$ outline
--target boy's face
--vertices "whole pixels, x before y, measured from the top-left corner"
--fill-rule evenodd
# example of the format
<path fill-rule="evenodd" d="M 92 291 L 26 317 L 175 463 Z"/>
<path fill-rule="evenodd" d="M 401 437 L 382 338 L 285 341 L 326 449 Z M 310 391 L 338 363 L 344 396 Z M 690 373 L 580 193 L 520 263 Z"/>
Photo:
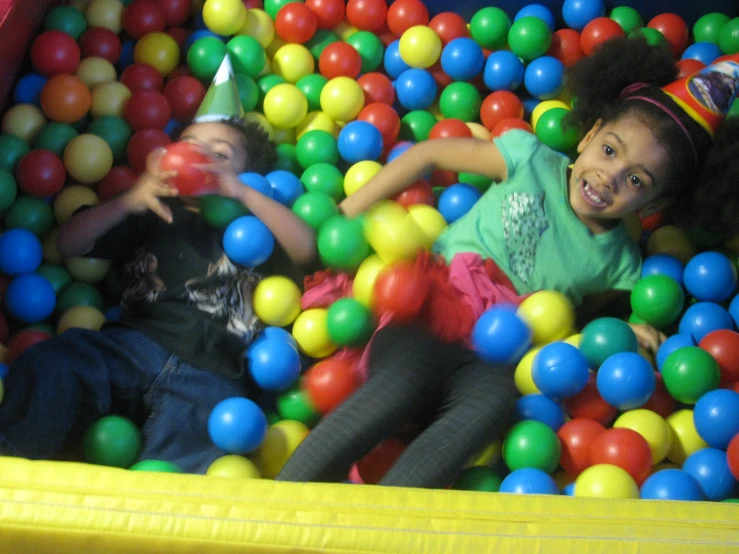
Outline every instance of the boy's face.
<path fill-rule="evenodd" d="M 189 126 L 181 132 L 180 141 L 193 143 L 205 149 L 207 154 L 219 161 L 227 161 L 237 174 L 246 171 L 248 161 L 242 134 L 236 129 L 226 124 L 214 122 L 198 123 Z"/>
<path fill-rule="evenodd" d="M 601 232 L 611 227 L 618 220 L 627 215 L 638 212 L 656 201 L 664 190 L 669 174 L 670 158 L 664 147 L 658 143 L 654 134 L 644 123 L 632 116 L 627 116 L 603 125 L 599 120 L 578 145 L 578 157 L 574 164 L 569 181 L 569 198 L 572 209 L 581 220 L 594 232 Z"/>

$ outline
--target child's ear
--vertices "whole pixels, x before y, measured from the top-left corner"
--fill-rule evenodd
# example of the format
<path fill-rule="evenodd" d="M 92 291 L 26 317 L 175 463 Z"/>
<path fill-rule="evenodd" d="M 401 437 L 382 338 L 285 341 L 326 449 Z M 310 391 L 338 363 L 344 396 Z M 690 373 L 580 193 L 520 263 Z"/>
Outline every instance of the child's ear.
<path fill-rule="evenodd" d="M 672 205 L 675 199 L 669 198 L 659 198 L 646 205 L 642 209 L 638 211 L 638 215 L 641 219 L 655 214 L 664 211 Z"/>
<path fill-rule="evenodd" d="M 599 118 L 588 132 L 583 138 L 578 145 L 577 150 L 578 154 L 582 153 L 582 152 L 587 146 L 600 129 L 602 124 L 602 119 Z"/>

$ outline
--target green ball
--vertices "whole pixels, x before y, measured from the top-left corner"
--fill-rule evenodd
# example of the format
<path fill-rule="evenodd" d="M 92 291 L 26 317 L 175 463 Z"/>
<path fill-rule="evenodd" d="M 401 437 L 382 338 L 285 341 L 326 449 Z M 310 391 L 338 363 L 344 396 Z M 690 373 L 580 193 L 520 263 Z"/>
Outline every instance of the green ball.
<path fill-rule="evenodd" d="M 592 321 L 583 328 L 579 349 L 586 359 L 591 369 L 597 370 L 606 359 L 615 354 L 623 352 L 637 352 L 638 346 L 636 336 L 630 326 L 625 322 L 619 319 L 610 317 L 604 317 Z"/>
<path fill-rule="evenodd" d="M 639 324 L 647 324 L 647 322 L 642 319 L 632 312 L 629 317 L 628 319 L 628 323 Z"/>
<path fill-rule="evenodd" d="M 576 127 L 565 122 L 570 112 L 564 108 L 552 108 L 540 115 L 536 128 L 536 135 L 540 141 L 554 150 L 561 152 L 567 152 L 577 144 L 579 136 Z"/>
<path fill-rule="evenodd" d="M 326 194 L 338 202 L 344 198 L 344 175 L 337 167 L 328 163 L 322 162 L 307 167 L 300 177 L 301 182 L 307 191 L 312 192 L 321 192 Z"/>
<path fill-rule="evenodd" d="M 553 472 L 558 466 L 561 454 L 561 447 L 558 437 L 551 427 L 541 422 L 533 420 L 525 420 L 516 424 L 510 431 L 503 444 L 503 457 L 506 464 L 511 471 L 524 468 L 536 468 L 549 473 Z"/>
<path fill-rule="evenodd" d="M 509 31 L 511 27 L 511 20 L 505 11 L 497 7 L 485 7 L 476 12 L 473 16 L 470 23 L 470 33 L 472 38 L 482 47 L 491 50 L 499 49 L 505 46 Z"/>
<path fill-rule="evenodd" d="M 338 210 L 335 200 L 323 192 L 306 192 L 299 197 L 293 205 L 292 210 L 295 214 L 308 224 L 316 233 L 328 219 L 338 214 Z"/>
<path fill-rule="evenodd" d="M 307 168 L 315 164 L 324 163 L 335 165 L 339 162 L 339 153 L 336 139 L 331 133 L 321 130 L 312 130 L 301 136 L 296 145 L 296 150 L 297 160 L 302 167 Z"/>
<path fill-rule="evenodd" d="M 15 201 L 17 194 L 17 184 L 13 175 L 9 172 L 3 169 L 0 169 L 0 213 L 6 211 Z"/>
<path fill-rule="evenodd" d="M 726 118 L 731 118 L 739 116 L 739 102 L 734 101 L 730 106 L 728 111 L 726 115 Z"/>
<path fill-rule="evenodd" d="M 94 286 L 89 284 L 78 282 L 72 282 L 62 290 L 58 297 L 56 308 L 58 314 L 62 314 L 71 308 L 77 306 L 90 306 L 104 312 L 104 302 L 103 297 L 99 290 Z"/>
<path fill-rule="evenodd" d="M 59 294 L 59 292 L 72 282 L 72 278 L 66 269 L 60 265 L 52 264 L 43 264 L 38 269 L 36 273 L 46 278 L 53 286 L 55 293 Z"/>
<path fill-rule="evenodd" d="M 345 298 L 336 301 L 328 308 L 327 323 L 329 336 L 332 342 L 339 346 L 358 347 L 366 344 L 374 332 L 376 325 L 371 311 L 365 306 L 353 298 Z"/>
<path fill-rule="evenodd" d="M 308 111 L 321 111 L 320 98 L 320 94 L 328 80 L 327 78 L 317 73 L 304 76 L 297 81 L 296 86 L 305 96 L 308 102 Z"/>
<path fill-rule="evenodd" d="M 89 463 L 124 468 L 130 467 L 136 460 L 140 452 L 142 443 L 140 431 L 129 419 L 121 416 L 112 415 L 103 417 L 91 425 L 87 430 L 84 436 L 83 443 L 84 458 Z"/>
<path fill-rule="evenodd" d="M 283 421 L 282 417 L 275 411 L 265 411 L 265 418 L 266 416 L 268 426 L 274 425 L 276 423 L 280 421 Z"/>
<path fill-rule="evenodd" d="M 266 62 L 266 55 L 264 47 L 254 38 L 247 35 L 238 35 L 229 40 L 226 44 L 226 48 L 230 56 L 233 66 L 234 72 L 242 73 L 252 78 L 256 78 L 260 74 L 264 67 Z"/>
<path fill-rule="evenodd" d="M 323 29 L 318 29 L 310 40 L 307 41 L 304 46 L 308 48 L 315 60 L 319 59 L 322 52 L 329 44 L 340 41 L 340 39 L 336 34 L 329 30 Z"/>
<path fill-rule="evenodd" d="M 245 112 L 251 112 L 256 108 L 259 102 L 259 89 L 254 79 L 243 73 L 235 73 L 234 77 L 237 87 L 241 104 Z"/>
<path fill-rule="evenodd" d="M 659 327 L 671 324 L 678 318 L 684 306 L 684 293 L 679 283 L 666 275 L 650 275 L 639 280 L 632 290 L 630 300 L 632 309 L 635 315 L 647 323 Z"/>
<path fill-rule="evenodd" d="M 476 87 L 469 82 L 454 82 L 445 87 L 440 96 L 440 108 L 443 115 L 447 118 L 452 118 L 461 120 L 465 122 L 470 122 L 475 120 L 479 117 L 480 107 L 482 102 L 482 98 Z"/>
<path fill-rule="evenodd" d="M 354 272 L 370 253 L 370 247 L 364 236 L 362 222 L 357 219 L 349 219 L 337 214 L 323 223 L 318 234 L 318 250 L 322 263 L 329 268 Z"/>
<path fill-rule="evenodd" d="M 479 466 L 473 466 L 464 470 L 453 486 L 453 489 L 460 490 L 488 492 L 498 492 L 502 479 L 499 474 L 489 467 Z"/>
<path fill-rule="evenodd" d="M 729 16 L 722 13 L 715 12 L 704 15 L 697 20 L 693 27 L 693 36 L 695 42 L 710 42 L 718 45 L 721 31 L 730 20 Z"/>
<path fill-rule="evenodd" d="M 720 380 L 720 372 L 719 365 L 710 353 L 696 346 L 688 346 L 676 350 L 669 355 L 664 362 L 661 371 L 665 386 L 672 397 L 678 401 L 687 404 L 693 404 L 704 394 L 718 387 Z"/>
<path fill-rule="evenodd" d="M 29 145 L 21 139 L 13 135 L 4 134 L 0 136 L 0 168 L 8 171 L 14 174 L 18 161 L 31 150 Z"/>
<path fill-rule="evenodd" d="M 98 136 L 104 140 L 110 147 L 114 157 L 117 161 L 125 158 L 127 154 L 126 149 L 128 143 L 133 133 L 133 131 L 126 121 L 121 118 L 114 116 L 103 116 L 92 121 L 88 127 L 87 132 Z"/>
<path fill-rule="evenodd" d="M 295 387 L 281 394 L 276 400 L 277 411 L 282 419 L 298 421 L 309 427 L 314 426 L 320 419 L 320 415 L 312 404 L 306 391 L 300 389 Z"/>
<path fill-rule="evenodd" d="M 550 46 L 552 38 L 552 33 L 547 24 L 540 18 L 531 16 L 527 16 L 515 21 L 508 32 L 508 41 L 511 51 L 525 61 L 530 61 L 546 54 Z"/>
<path fill-rule="evenodd" d="M 46 323 L 37 323 L 26 328 L 23 330 L 29 330 L 40 331 L 45 333 L 52 337 L 56 335 L 56 331 L 55 327 L 50 324 Z"/>
<path fill-rule="evenodd" d="M 141 460 L 130 467 L 131 471 L 153 472 L 164 473 L 183 473 L 182 469 L 176 464 L 172 462 L 160 460 Z"/>
<path fill-rule="evenodd" d="M 638 29 L 644 26 L 644 22 L 638 11 L 631 7 L 627 6 L 620 6 L 613 8 L 610 14 L 610 18 L 619 24 L 627 36 L 637 29 Z"/>
<path fill-rule="evenodd" d="M 77 130 L 71 125 L 63 123 L 53 122 L 49 122 L 44 126 L 36 137 L 33 143 L 33 148 L 47 150 L 51 151 L 61 158 L 63 157 L 64 150 L 69 142 L 78 136 Z"/>
<path fill-rule="evenodd" d="M 227 47 L 220 39 L 213 37 L 205 37 L 197 40 L 192 44 L 187 53 L 187 64 L 193 75 L 202 81 L 210 83 L 215 75 L 227 52 Z"/>
<path fill-rule="evenodd" d="M 720 32 L 718 44 L 724 54 L 728 55 L 739 52 L 739 17 L 732 19 L 724 25 Z"/>
<path fill-rule="evenodd" d="M 87 22 L 85 16 L 78 10 L 70 6 L 57 6 L 48 12 L 43 22 L 43 30 L 48 31 L 52 30 L 59 31 L 70 35 L 77 41 L 87 29 Z"/>
<path fill-rule="evenodd" d="M 468 172 L 460 172 L 458 175 L 458 182 L 469 184 L 475 187 L 483 193 L 487 191 L 492 184 L 492 179 L 484 175 Z"/>
<path fill-rule="evenodd" d="M 199 198 L 199 203 L 201 214 L 205 221 L 213 227 L 224 228 L 237 218 L 248 214 L 248 211 L 243 204 L 233 199 L 217 195 L 204 195 Z"/>
<path fill-rule="evenodd" d="M 21 196 L 16 199 L 5 215 L 5 223 L 7 228 L 12 229 L 19 228 L 29 230 L 38 237 L 42 237 L 52 229 L 55 221 L 52 207 L 48 203 L 41 199 L 27 196 Z"/>
<path fill-rule="evenodd" d="M 640 37 L 646 40 L 647 43 L 652 46 L 666 45 L 666 39 L 660 31 L 649 27 L 642 27 L 635 30 L 627 36 L 630 38 L 636 38 Z"/>
<path fill-rule="evenodd" d="M 734 503 L 739 504 L 739 498 L 728 498 L 723 500 L 720 502 L 730 503 Z"/>
<path fill-rule="evenodd" d="M 258 79 L 256 83 L 259 90 L 259 98 L 257 107 L 260 112 L 263 111 L 263 102 L 266 95 L 272 88 L 280 84 L 286 83 L 286 80 L 282 77 L 276 74 L 267 74 Z"/>
<path fill-rule="evenodd" d="M 384 47 L 382 42 L 376 34 L 368 31 L 358 31 L 346 39 L 346 42 L 352 46 L 360 55 L 362 61 L 361 70 L 361 74 L 372 72 L 378 69 L 383 62 L 384 52 Z"/>
<path fill-rule="evenodd" d="M 427 140 L 430 132 L 434 125 L 438 122 L 435 116 L 429 112 L 424 110 L 417 110 L 407 113 L 401 120 L 401 129 L 399 135 L 399 140 L 410 140 L 416 142 Z"/>
<path fill-rule="evenodd" d="M 270 17 L 275 21 L 277 14 L 281 8 L 290 3 L 296 2 L 300 2 L 302 0 L 266 0 L 264 3 L 264 9 Z"/>
<path fill-rule="evenodd" d="M 299 177 L 302 170 L 297 160 L 296 147 L 295 145 L 287 143 L 281 143 L 276 146 L 277 161 L 275 165 L 275 170 L 283 170 L 288 171 Z"/>

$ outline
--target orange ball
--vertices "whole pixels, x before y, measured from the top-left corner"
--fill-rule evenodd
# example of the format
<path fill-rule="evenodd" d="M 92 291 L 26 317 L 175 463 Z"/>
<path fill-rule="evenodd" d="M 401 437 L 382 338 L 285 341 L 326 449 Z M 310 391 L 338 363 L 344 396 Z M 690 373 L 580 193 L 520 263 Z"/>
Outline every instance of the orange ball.
<path fill-rule="evenodd" d="M 50 78 L 42 88 L 40 99 L 42 110 L 53 121 L 64 123 L 73 123 L 82 119 L 91 107 L 91 94 L 89 89 L 79 77 L 67 74 L 60 74 Z"/>

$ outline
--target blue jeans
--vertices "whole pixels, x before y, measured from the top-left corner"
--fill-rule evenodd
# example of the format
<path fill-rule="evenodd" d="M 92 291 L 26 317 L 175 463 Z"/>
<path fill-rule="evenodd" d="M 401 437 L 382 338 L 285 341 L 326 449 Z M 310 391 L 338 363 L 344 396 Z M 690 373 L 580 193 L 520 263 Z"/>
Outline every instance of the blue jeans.
<path fill-rule="evenodd" d="M 247 396 L 247 385 L 243 379 L 231 379 L 187 364 L 140 332 L 114 325 L 99 332 L 74 328 L 31 348 L 17 359 L 5 380 L 5 399 L 0 405 L 0 454 L 37 459 L 52 459 L 69 443 L 78 439 L 93 422 L 105 415 L 116 414 L 130 418 L 142 429 L 143 447 L 139 458 L 171 461 L 187 472 L 204 473 L 212 461 L 225 454 L 209 439 L 207 423 L 210 412 L 219 401 L 235 396 Z"/>

